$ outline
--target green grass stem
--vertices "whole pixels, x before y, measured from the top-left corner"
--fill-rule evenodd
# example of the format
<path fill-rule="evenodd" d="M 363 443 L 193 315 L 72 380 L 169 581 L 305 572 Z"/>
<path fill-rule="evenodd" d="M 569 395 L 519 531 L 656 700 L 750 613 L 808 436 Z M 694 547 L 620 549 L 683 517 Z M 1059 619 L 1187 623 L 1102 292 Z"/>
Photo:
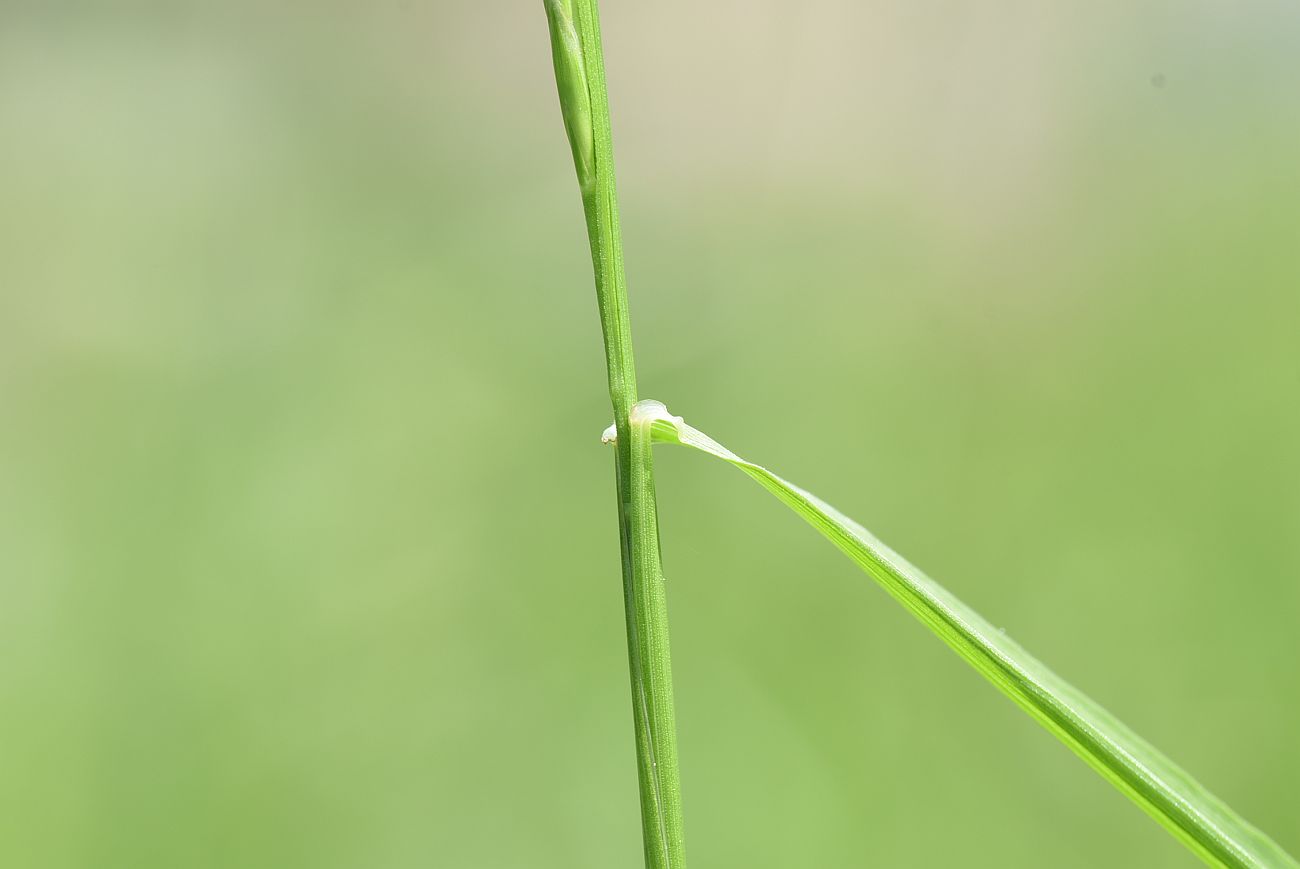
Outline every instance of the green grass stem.
<path fill-rule="evenodd" d="M 616 192 L 611 127 L 596 0 L 545 0 L 562 114 L 573 153 L 590 242 L 615 429 L 615 469 L 635 737 L 646 866 L 650 869 L 683 869 L 685 861 L 665 588 L 660 566 L 655 488 L 648 430 L 633 433 L 630 424 L 637 392 Z"/>

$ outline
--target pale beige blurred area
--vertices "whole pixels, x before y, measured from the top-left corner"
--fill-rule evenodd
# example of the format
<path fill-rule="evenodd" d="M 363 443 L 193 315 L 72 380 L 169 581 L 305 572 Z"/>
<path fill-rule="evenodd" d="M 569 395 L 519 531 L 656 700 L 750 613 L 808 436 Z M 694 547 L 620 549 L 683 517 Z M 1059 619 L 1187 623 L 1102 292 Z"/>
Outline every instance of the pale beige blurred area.
<path fill-rule="evenodd" d="M 9 2 L 0 3 L 0 867 L 161 867 L 636 867 L 641 853 L 610 460 L 598 439 L 610 416 L 581 208 L 558 112 L 541 3 Z M 1293 2 L 605 2 L 602 11 L 642 393 L 857 518 L 1162 749 L 1294 854 L 1300 771 L 1300 340 L 1300 7 Z M 657 459 L 672 622 L 688 851 L 695 867 L 1018 866 L 1195 866 L 1180 845 L 978 677 L 847 562 L 735 472 L 666 449 Z"/>

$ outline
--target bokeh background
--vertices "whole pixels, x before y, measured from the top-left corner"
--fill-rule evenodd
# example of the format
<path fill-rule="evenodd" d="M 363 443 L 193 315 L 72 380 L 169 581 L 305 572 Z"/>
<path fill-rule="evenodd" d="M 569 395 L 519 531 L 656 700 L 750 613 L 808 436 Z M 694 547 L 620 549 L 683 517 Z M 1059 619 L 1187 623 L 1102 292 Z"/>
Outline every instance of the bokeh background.
<path fill-rule="evenodd" d="M 541 3 L 6 2 L 0 5 L 0 866 L 43 867 L 636 867 L 640 846 L 609 453 L 597 441 L 609 415 L 583 219 L 557 109 Z M 817 492 L 867 525 L 1143 734 L 1294 853 L 1300 844 L 1300 7 L 1290 0 L 1071 2 L 605 0 L 604 19 L 641 387 L 729 445 Z M 784 508 L 727 466 L 665 449 L 659 460 L 689 849 L 696 867 L 1194 866 L 1177 843 L 978 677 Z"/>

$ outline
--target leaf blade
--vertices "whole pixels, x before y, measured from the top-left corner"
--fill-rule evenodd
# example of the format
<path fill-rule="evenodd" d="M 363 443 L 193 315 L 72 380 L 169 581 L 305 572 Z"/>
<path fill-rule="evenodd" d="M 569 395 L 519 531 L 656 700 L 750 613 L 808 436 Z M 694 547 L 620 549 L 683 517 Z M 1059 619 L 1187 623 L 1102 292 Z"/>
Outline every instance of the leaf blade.
<path fill-rule="evenodd" d="M 1235 867 L 1299 867 L 1300 863 L 1107 711 L 1056 674 L 968 606 L 876 538 L 868 530 L 827 503 L 762 466 L 744 459 L 665 410 L 656 413 L 651 432 L 656 442 L 684 445 L 728 462 L 749 475 L 843 551 L 891 595 L 985 677 L 1207 863 Z"/>

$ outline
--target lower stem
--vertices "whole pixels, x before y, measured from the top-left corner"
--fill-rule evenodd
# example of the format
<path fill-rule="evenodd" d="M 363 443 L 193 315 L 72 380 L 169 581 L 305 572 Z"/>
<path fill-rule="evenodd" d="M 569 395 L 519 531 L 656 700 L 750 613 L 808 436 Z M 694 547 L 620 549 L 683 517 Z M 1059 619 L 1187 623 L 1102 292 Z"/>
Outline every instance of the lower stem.
<path fill-rule="evenodd" d="M 682 869 L 685 865 L 684 842 L 665 585 L 661 569 L 652 456 L 648 421 L 638 421 L 635 408 L 629 421 L 627 437 L 617 442 L 616 474 L 620 493 L 620 532 L 623 543 L 623 578 L 644 846 L 646 865 L 652 869 Z"/>

